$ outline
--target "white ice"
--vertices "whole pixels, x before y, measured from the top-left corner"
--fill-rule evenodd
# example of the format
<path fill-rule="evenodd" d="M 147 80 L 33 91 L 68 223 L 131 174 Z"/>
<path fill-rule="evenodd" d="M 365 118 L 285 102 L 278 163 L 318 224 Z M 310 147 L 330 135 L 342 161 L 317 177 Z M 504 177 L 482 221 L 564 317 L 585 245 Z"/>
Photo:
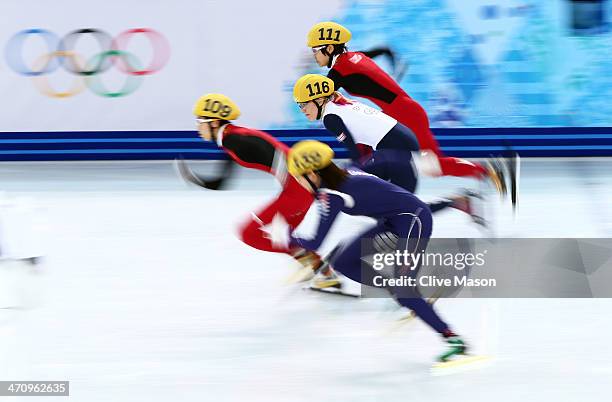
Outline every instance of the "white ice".
<path fill-rule="evenodd" d="M 289 257 L 256 251 L 240 243 L 233 232 L 238 223 L 279 191 L 272 177 L 242 170 L 229 192 L 209 192 L 187 187 L 176 178 L 170 163 L 108 163 L 3 164 L 0 173 L 1 188 L 13 197 L 24 197 L 37 205 L 45 216 L 45 259 L 37 269 L 5 261 L 0 267 L 0 290 L 4 296 L 0 310 L 0 380 L 70 380 L 71 401 L 280 401 L 545 401 L 607 400 L 612 387 L 612 354 L 610 345 L 612 299 L 449 299 L 438 302 L 437 309 L 456 331 L 464 335 L 477 352 L 494 356 L 489 367 L 448 376 L 432 376 L 427 369 L 444 346 L 438 337 L 418 321 L 390 332 L 400 313 L 391 300 L 357 300 L 305 291 L 283 283 L 295 268 Z M 612 161 L 586 159 L 569 161 L 527 161 L 523 164 L 520 215 L 513 220 L 508 203 L 498 206 L 497 234 L 507 237 L 612 237 Z M 482 236 L 463 215 L 453 211 L 436 216 L 434 236 Z M 475 183 L 457 179 L 426 180 L 418 190 L 426 200 Z M 365 219 L 344 219 L 338 223 L 324 249 L 368 224 Z M 200 165 L 202 172 L 215 170 L 208 164 Z M 309 215 L 304 230 L 308 231 L 314 217 Z M 60 400 L 51 396 L 40 401 Z"/>

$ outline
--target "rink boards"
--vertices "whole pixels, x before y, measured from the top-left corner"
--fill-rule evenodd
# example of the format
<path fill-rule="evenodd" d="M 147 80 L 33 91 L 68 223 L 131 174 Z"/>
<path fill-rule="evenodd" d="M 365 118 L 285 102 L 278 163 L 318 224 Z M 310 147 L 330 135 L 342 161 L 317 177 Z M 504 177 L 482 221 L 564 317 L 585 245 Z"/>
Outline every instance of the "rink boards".
<path fill-rule="evenodd" d="M 180 157 L 188 159 L 222 159 L 226 157 L 216 144 L 203 142 L 194 130 L 176 131 L 96 131 L 8 132 L 0 133 L 0 161 L 104 160 L 165 160 Z M 509 145 L 524 157 L 612 156 L 612 127 L 560 127 L 553 128 L 436 128 L 434 132 L 444 152 L 451 156 L 472 157 L 485 157 L 504 153 Z M 289 145 L 304 139 L 314 139 L 326 142 L 334 149 L 338 157 L 347 157 L 346 148 L 325 130 L 319 129 L 299 130 L 268 130 L 276 137 Z"/>

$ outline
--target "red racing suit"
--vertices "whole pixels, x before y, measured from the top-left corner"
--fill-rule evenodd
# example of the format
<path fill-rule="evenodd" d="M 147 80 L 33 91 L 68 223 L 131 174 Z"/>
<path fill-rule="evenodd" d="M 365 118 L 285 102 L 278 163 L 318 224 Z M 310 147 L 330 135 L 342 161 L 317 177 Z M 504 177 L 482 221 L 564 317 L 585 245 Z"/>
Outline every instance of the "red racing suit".
<path fill-rule="evenodd" d="M 430 129 L 428 117 L 424 109 L 415 101 L 385 72 L 371 59 L 361 52 L 346 52 L 337 56 L 327 76 L 334 81 L 336 89 L 343 88 L 351 95 L 365 98 L 376 104 L 385 113 L 411 129 L 417 137 L 421 150 L 431 150 L 437 157 L 439 162 L 442 175 L 461 176 L 467 176 L 481 178 L 487 174 L 486 169 L 481 165 L 457 158 L 447 157 L 441 152 L 439 145 Z"/>
<path fill-rule="evenodd" d="M 252 218 L 240 226 L 239 233 L 241 240 L 245 243 L 257 249 L 265 251 L 290 253 L 289 248 L 274 245 L 262 227 L 272 222 L 277 213 L 282 216 L 292 230 L 300 224 L 314 200 L 314 196 L 297 182 L 286 170 L 286 159 L 289 147 L 265 132 L 229 124 L 219 129 L 217 143 L 233 160 L 242 166 L 264 171 L 274 175 L 282 185 L 282 190 L 278 196 L 262 209 L 252 214 Z"/>

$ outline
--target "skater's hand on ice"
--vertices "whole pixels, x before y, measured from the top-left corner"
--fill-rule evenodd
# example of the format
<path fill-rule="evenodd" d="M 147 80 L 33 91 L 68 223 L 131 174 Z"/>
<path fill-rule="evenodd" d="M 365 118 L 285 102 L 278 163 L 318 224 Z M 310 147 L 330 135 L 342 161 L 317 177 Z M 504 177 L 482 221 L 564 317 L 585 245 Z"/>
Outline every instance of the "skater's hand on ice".
<path fill-rule="evenodd" d="M 283 216 L 279 214 L 276 214 L 273 219 L 271 223 L 267 225 L 267 229 L 261 228 L 269 234 L 266 237 L 270 239 L 274 247 L 281 248 L 288 248 L 290 241 L 290 230 L 289 226 Z"/>

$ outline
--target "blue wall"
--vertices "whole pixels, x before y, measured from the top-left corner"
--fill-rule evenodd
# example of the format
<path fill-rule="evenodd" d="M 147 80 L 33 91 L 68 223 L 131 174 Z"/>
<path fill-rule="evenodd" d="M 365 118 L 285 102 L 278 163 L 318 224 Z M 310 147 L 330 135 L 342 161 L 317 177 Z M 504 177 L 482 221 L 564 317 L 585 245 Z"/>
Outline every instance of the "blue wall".
<path fill-rule="evenodd" d="M 200 139 L 195 131 L 93 131 L 91 132 L 44 132 L 38 133 L 10 132 L 0 133 L 0 161 L 79 160 L 172 159 L 181 156 L 187 159 L 221 159 L 225 157 L 222 151 L 213 143 L 206 143 Z M 509 144 L 522 156 L 535 157 L 591 156 L 612 156 L 612 127 L 574 127 L 548 128 L 438 128 L 434 131 L 444 151 L 450 156 L 475 157 L 484 157 L 503 153 Z M 331 145 L 339 157 L 346 157 L 345 148 L 324 130 L 313 129 L 311 130 L 269 130 L 270 133 L 289 145 L 304 139 L 318 139 Z"/>

